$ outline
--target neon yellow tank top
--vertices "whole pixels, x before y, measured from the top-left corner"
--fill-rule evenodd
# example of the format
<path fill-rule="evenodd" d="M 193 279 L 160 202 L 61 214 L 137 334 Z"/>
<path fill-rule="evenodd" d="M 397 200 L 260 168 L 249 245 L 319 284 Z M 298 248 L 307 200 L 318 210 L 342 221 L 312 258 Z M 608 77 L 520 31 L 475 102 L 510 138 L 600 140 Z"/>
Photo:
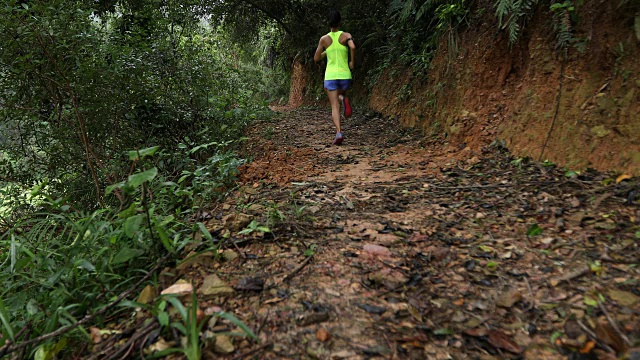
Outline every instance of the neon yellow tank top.
<path fill-rule="evenodd" d="M 346 46 L 339 43 L 340 35 L 344 32 L 339 31 L 337 32 L 330 32 L 328 35 L 332 38 L 332 43 L 326 50 L 327 62 L 328 60 L 325 76 L 325 80 L 340 80 L 353 79 L 348 64 L 348 54 L 349 48 Z"/>

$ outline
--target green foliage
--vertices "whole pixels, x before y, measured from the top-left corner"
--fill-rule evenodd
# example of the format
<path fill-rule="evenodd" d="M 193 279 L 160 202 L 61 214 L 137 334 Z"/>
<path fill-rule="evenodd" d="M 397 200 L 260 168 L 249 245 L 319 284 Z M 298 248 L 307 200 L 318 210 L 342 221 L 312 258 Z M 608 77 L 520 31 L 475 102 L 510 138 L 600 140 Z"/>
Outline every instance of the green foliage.
<path fill-rule="evenodd" d="M 253 220 L 246 228 L 238 232 L 238 234 L 242 235 L 246 234 L 250 234 L 258 232 L 265 233 L 269 233 L 271 232 L 270 228 L 267 227 L 262 225 L 255 220 Z"/>
<path fill-rule="evenodd" d="M 572 0 L 566 0 L 564 1 L 551 4 L 550 9 L 553 14 L 553 19 L 554 29 L 557 35 L 557 41 L 556 48 L 565 53 L 565 55 L 570 44 L 575 42 L 572 32 L 573 27 L 572 24 L 572 18 L 575 17 L 575 12 L 576 8 Z"/>
<path fill-rule="evenodd" d="M 522 30 L 535 11 L 538 0 L 497 0 L 495 4 L 496 10 L 496 15 L 498 19 L 500 29 L 506 30 L 509 38 L 509 42 L 512 46 L 516 42 L 519 37 Z"/>
<path fill-rule="evenodd" d="M 127 161 L 122 155 L 125 150 L 161 144 L 166 154 L 176 151 L 181 143 L 193 146 L 213 139 L 220 142 L 236 139 L 247 121 L 264 113 L 264 84 L 255 87 L 254 79 L 262 76 L 260 68 L 248 66 L 227 50 L 234 48 L 220 29 L 199 25 L 196 13 L 188 11 L 185 3 L 170 5 L 161 8 L 152 0 L 141 1 L 135 5 L 124 3 L 116 12 L 104 12 L 97 16 L 86 2 L 54 0 L 50 2 L 34 2 L 23 6 L 13 1 L 0 8 L 0 102 L 0 127 L 3 131 L 3 139 L 0 143 L 0 168 L 9 182 L 27 187 L 38 181 L 48 178 L 51 190 L 63 194 L 73 194 L 74 202 L 87 208 L 106 205 L 101 189 L 124 180 L 128 174 Z"/>
<path fill-rule="evenodd" d="M 193 290 L 190 304 L 186 307 L 175 295 L 169 295 L 160 300 L 155 309 L 156 316 L 160 324 L 164 327 L 170 327 L 176 329 L 185 337 L 186 341 L 181 348 L 172 348 L 152 354 L 154 358 L 161 358 L 173 353 L 183 353 L 187 359 L 197 360 L 201 358 L 201 352 L 200 333 L 202 326 L 207 322 L 203 320 L 199 322 L 197 314 L 198 304 L 195 291 Z M 211 316 L 227 320 L 242 330 L 245 334 L 231 334 L 234 335 L 247 335 L 253 339 L 259 341 L 258 337 L 242 322 L 232 314 L 220 311 Z M 169 304 L 176 310 L 178 317 L 172 322 L 167 308 Z"/>

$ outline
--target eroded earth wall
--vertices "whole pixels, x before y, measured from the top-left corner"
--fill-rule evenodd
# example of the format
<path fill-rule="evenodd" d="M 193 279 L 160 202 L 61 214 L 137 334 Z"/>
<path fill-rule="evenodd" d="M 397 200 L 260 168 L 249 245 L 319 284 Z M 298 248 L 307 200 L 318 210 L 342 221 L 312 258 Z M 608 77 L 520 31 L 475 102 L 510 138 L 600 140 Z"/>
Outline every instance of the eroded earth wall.
<path fill-rule="evenodd" d="M 640 40 L 634 28 L 634 17 L 617 8 L 616 1 L 598 1 L 579 9 L 572 33 L 574 41 L 565 58 L 556 47 L 556 37 L 551 29 L 549 13 L 542 11 L 534 18 L 518 43 L 510 48 L 505 33 L 498 31 L 495 22 L 488 20 L 481 25 L 466 29 L 458 35 L 459 50 L 455 55 L 440 50 L 428 75 L 420 77 L 403 68 L 388 68 L 370 94 L 369 107 L 398 120 L 408 126 L 421 126 L 427 135 L 446 136 L 451 143 L 476 148 L 496 140 L 503 140 L 511 151 L 517 156 L 546 160 L 574 169 L 592 168 L 640 175 Z M 449 48 L 443 42 L 441 49 Z"/>

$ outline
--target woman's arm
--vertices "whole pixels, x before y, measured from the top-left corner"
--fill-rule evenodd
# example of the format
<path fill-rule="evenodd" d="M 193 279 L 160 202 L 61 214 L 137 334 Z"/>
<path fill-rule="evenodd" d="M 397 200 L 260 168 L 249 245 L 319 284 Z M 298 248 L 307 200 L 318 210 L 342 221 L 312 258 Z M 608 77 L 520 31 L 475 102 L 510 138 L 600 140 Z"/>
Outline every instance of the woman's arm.
<path fill-rule="evenodd" d="M 321 38 L 318 44 L 318 46 L 314 55 L 314 60 L 315 62 L 319 62 L 320 61 L 326 57 L 326 52 L 324 51 L 324 47 L 322 44 L 322 38 Z"/>

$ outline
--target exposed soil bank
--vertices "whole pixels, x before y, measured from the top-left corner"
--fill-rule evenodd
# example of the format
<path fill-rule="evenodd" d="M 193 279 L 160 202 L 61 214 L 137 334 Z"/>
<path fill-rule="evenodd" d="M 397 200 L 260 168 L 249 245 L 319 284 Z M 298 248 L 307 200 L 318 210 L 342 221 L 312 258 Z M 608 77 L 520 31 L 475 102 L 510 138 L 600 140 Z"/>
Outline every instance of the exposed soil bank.
<path fill-rule="evenodd" d="M 576 46 L 570 47 L 566 61 L 556 48 L 556 38 L 550 23 L 551 15 L 543 6 L 514 47 L 510 49 L 505 32 L 499 32 L 492 13 L 487 14 L 484 22 L 474 24 L 460 33 L 457 40 L 459 51 L 455 56 L 446 52 L 447 44 L 443 43 L 428 76 L 413 75 L 411 69 L 399 67 L 387 69 L 367 95 L 370 108 L 399 121 L 406 126 L 423 128 L 426 136 L 446 136 L 452 145 L 461 146 L 465 144 L 474 150 L 495 140 L 503 140 L 511 151 L 518 156 L 546 159 L 559 165 L 574 169 L 592 168 L 640 175 L 640 40 L 634 32 L 634 15 L 617 8 L 617 1 L 587 1 L 577 12 L 572 31 Z M 304 77 L 305 84 L 291 87 L 305 93 L 305 101 L 314 102 L 321 98 L 315 88 L 321 88 L 316 69 L 309 65 L 305 69 L 314 75 Z M 357 89 L 365 89 L 362 84 L 356 83 Z"/>

